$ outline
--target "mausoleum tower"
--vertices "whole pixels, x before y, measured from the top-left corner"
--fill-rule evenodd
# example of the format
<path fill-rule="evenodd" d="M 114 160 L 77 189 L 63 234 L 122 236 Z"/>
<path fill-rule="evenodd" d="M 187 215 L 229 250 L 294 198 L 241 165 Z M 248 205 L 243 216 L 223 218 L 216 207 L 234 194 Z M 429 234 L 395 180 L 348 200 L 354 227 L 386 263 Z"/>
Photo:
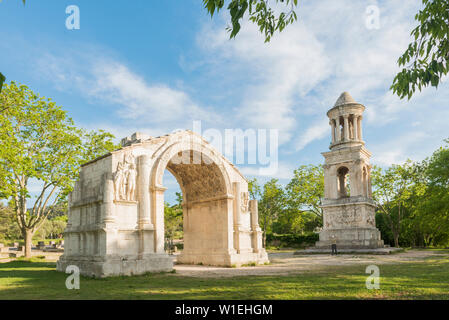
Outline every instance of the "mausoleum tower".
<path fill-rule="evenodd" d="M 338 99 L 334 106 L 327 113 L 331 130 L 331 138 L 330 151 L 322 153 L 325 159 L 324 170 L 324 198 L 322 202 L 323 216 L 323 228 L 320 234 L 320 241 L 316 243 L 316 247 L 327 248 L 335 241 L 340 249 L 367 249 L 384 248 L 379 232 L 375 225 L 375 205 L 372 199 L 372 195 L 370 175 L 371 169 L 370 160 L 371 154 L 365 147 L 362 134 L 362 120 L 365 107 L 356 101 L 345 91 Z"/>

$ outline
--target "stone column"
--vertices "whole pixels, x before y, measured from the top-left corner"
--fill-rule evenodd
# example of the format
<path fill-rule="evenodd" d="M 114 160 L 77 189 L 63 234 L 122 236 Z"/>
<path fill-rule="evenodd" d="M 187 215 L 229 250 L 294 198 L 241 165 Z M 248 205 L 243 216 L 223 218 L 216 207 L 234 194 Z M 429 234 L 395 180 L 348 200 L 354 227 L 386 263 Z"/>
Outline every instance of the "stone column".
<path fill-rule="evenodd" d="M 240 188 L 240 183 L 238 182 L 233 182 L 233 187 L 234 199 L 233 203 L 234 221 L 234 247 L 238 254 L 240 251 L 240 236 L 241 218 L 240 205 L 241 201 Z"/>
<path fill-rule="evenodd" d="M 358 134 L 358 130 L 359 116 L 354 115 L 353 122 L 354 133 L 353 131 L 354 140 L 359 140 Z"/>
<path fill-rule="evenodd" d="M 358 124 L 359 140 L 363 140 L 362 127 L 362 121 L 363 117 L 361 115 L 358 120 Z"/>
<path fill-rule="evenodd" d="M 165 253 L 164 246 L 165 241 L 164 232 L 165 232 L 164 227 L 164 192 L 168 188 L 155 186 L 151 191 L 153 196 L 152 197 L 153 214 L 152 221 L 155 229 L 154 234 L 154 247 L 156 253 Z"/>
<path fill-rule="evenodd" d="M 336 120 L 336 136 L 337 142 L 340 142 L 341 140 L 341 132 L 340 125 L 341 125 L 340 121 L 340 117 L 338 116 Z"/>
<path fill-rule="evenodd" d="M 150 187 L 150 181 L 151 159 L 148 155 L 143 155 L 138 157 L 137 170 L 138 175 L 136 184 L 137 192 L 138 208 L 137 227 L 139 231 L 139 247 L 138 254 L 140 259 L 147 254 L 152 253 L 151 236 L 148 230 L 155 230 L 151 218 L 151 210 Z"/>
<path fill-rule="evenodd" d="M 367 197 L 371 199 L 372 199 L 372 191 L 371 174 L 371 166 L 370 166 L 367 172 Z"/>
<path fill-rule="evenodd" d="M 234 201 L 234 225 L 236 226 L 240 226 L 241 224 L 241 212 L 240 207 L 241 201 L 240 184 L 239 182 L 235 182 L 233 183 Z"/>
<path fill-rule="evenodd" d="M 349 122 L 348 115 L 344 115 L 344 140 L 347 141 L 349 140 Z"/>
<path fill-rule="evenodd" d="M 112 175 L 108 173 L 105 173 L 103 179 L 103 200 L 104 210 L 103 223 L 114 223 L 115 221 L 114 202 L 114 185 L 112 177 Z"/>
<path fill-rule="evenodd" d="M 151 171 L 150 162 L 151 160 L 149 156 L 143 155 L 138 158 L 138 185 L 137 183 L 138 191 L 139 213 L 138 219 L 138 223 L 139 229 L 153 229 L 153 225 L 151 221 L 151 213 L 150 190 L 150 169 Z"/>
<path fill-rule="evenodd" d="M 335 142 L 335 124 L 333 120 L 332 120 L 328 123 L 331 125 L 332 137 L 332 144 L 336 143 Z"/>
<path fill-rule="evenodd" d="M 261 231 L 258 220 L 258 204 L 257 200 L 250 200 L 249 204 L 251 216 L 251 226 L 252 234 L 253 252 L 255 253 L 259 253 L 262 248 L 262 244 Z"/>

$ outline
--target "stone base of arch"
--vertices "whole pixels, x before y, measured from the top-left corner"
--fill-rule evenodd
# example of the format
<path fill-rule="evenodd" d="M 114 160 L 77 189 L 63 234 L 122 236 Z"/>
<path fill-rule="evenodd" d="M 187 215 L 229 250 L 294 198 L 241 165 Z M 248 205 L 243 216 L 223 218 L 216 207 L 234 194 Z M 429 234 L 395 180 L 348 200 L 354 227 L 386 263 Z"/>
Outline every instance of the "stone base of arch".
<path fill-rule="evenodd" d="M 57 271 L 65 272 L 66 268 L 71 265 L 76 265 L 79 269 L 81 274 L 88 277 L 103 278 L 111 276 L 127 276 L 140 275 L 148 273 L 163 272 L 169 272 L 173 270 L 173 258 L 166 254 L 153 254 L 148 254 L 142 257 L 133 257 L 113 256 L 99 257 L 96 259 L 90 256 L 81 256 L 68 258 L 61 257 L 57 263 Z"/>
<path fill-rule="evenodd" d="M 262 252 L 256 253 L 252 252 L 238 253 L 234 252 L 228 253 L 181 253 L 177 258 L 177 264 L 198 264 L 216 266 L 235 267 L 239 267 L 243 265 L 250 264 L 263 264 L 269 262 L 267 254 L 265 250 L 260 251 Z"/>

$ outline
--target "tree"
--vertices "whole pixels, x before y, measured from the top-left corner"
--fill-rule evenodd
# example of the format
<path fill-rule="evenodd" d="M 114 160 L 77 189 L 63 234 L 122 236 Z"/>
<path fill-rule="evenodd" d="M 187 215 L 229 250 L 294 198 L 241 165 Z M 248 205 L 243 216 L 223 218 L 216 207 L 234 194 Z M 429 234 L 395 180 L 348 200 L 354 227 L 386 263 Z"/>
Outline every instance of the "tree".
<path fill-rule="evenodd" d="M 294 171 L 294 176 L 287 186 L 286 189 L 288 196 L 288 203 L 290 208 L 302 208 L 314 213 L 322 222 L 322 217 L 321 200 L 324 195 L 324 172 L 321 165 L 303 165 Z"/>
<path fill-rule="evenodd" d="M 42 225 L 57 205 L 65 201 L 78 175 L 80 165 L 97 157 L 117 148 L 112 141 L 113 136 L 103 131 L 95 132 L 87 132 L 74 126 L 73 120 L 67 116 L 66 112 L 49 99 L 44 98 L 32 92 L 28 87 L 12 82 L 4 87 L 0 97 L 0 105 L 6 109 L 0 115 L 0 197 L 12 200 L 16 220 L 25 241 L 25 257 L 31 257 L 31 242 L 33 235 Z M 30 181 L 38 182 L 42 186 L 31 208 L 28 208 L 28 201 L 31 197 L 29 185 Z"/>
<path fill-rule="evenodd" d="M 239 32 L 241 27 L 240 22 L 248 11 L 250 21 L 254 23 L 259 27 L 259 31 L 265 35 L 265 43 L 269 41 L 276 31 L 280 32 L 288 25 L 297 20 L 297 16 L 294 9 L 298 4 L 298 0 L 276 0 L 272 1 L 266 0 L 230 0 L 227 9 L 230 13 L 232 26 L 227 28 L 230 33 L 230 38 L 234 38 Z M 203 0 L 205 7 L 212 17 L 217 12 L 225 6 L 225 0 Z M 281 3 L 290 9 L 286 12 L 282 11 L 277 16 L 273 7 L 279 3 Z"/>
<path fill-rule="evenodd" d="M 36 233 L 36 237 L 38 237 L 43 240 L 49 238 L 54 239 L 60 236 L 64 231 L 66 227 L 68 217 L 66 216 L 60 216 L 52 219 L 48 218 L 47 218 L 41 227 Z"/>
<path fill-rule="evenodd" d="M 261 195 L 261 188 L 256 178 L 254 178 L 249 181 L 248 182 L 248 187 L 249 195 L 251 200 L 257 200 Z"/>
<path fill-rule="evenodd" d="M 374 188 L 373 193 L 373 197 L 377 204 L 380 211 L 384 216 L 391 230 L 394 240 L 394 245 L 399 248 L 399 239 L 401 228 L 401 222 L 405 205 L 411 194 L 412 187 L 414 180 L 414 174 L 413 165 L 410 160 L 403 165 L 395 165 L 385 170 L 375 167 L 371 175 Z"/>
<path fill-rule="evenodd" d="M 0 72 L 0 92 L 1 92 L 3 84 L 6 79 L 4 75 Z"/>
<path fill-rule="evenodd" d="M 7 240 L 14 240 L 21 236 L 20 230 L 15 222 L 14 212 L 8 206 L 4 206 L 0 201 L 0 241 Z"/>
<path fill-rule="evenodd" d="M 449 144 L 436 150 L 430 158 L 423 161 L 421 166 L 424 178 L 425 176 L 426 187 L 421 194 L 420 200 L 417 206 L 417 217 L 422 228 L 425 246 L 440 243 L 448 244 L 449 239 Z M 448 139 L 445 143 L 449 143 Z"/>
<path fill-rule="evenodd" d="M 398 73 L 394 79 L 391 89 L 402 99 L 406 97 L 410 99 L 417 89 L 421 90 L 430 85 L 437 88 L 443 76 L 448 74 L 449 70 L 449 1 L 445 0 L 423 0 L 425 8 L 417 13 L 414 19 L 420 23 L 411 33 L 414 39 L 409 45 L 406 51 L 398 60 L 399 67 L 405 67 Z"/>
<path fill-rule="evenodd" d="M 278 179 L 272 179 L 264 184 L 261 199 L 259 202 L 259 206 L 260 218 L 262 223 L 262 227 L 264 232 L 264 246 L 266 246 L 266 234 L 268 230 L 272 231 L 272 225 L 273 223 L 285 209 L 286 205 L 286 201 L 284 189 L 278 183 Z"/>
<path fill-rule="evenodd" d="M 183 227 L 183 223 L 182 194 L 177 192 L 176 194 L 177 198 L 177 203 L 171 207 L 169 203 L 165 203 L 164 210 L 165 236 L 168 238 L 180 237 L 182 235 Z"/>

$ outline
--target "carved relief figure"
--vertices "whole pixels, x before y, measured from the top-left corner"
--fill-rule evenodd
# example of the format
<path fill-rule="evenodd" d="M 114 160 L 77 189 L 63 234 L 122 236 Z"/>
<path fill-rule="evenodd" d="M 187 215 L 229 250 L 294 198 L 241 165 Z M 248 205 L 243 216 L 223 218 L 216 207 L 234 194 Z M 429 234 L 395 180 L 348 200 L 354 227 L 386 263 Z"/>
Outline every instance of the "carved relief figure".
<path fill-rule="evenodd" d="M 118 162 L 117 170 L 114 174 L 114 184 L 115 198 L 116 200 L 120 200 L 124 198 L 124 184 L 125 176 L 124 165 L 122 162 Z"/>
<path fill-rule="evenodd" d="M 127 172 L 127 180 L 126 199 L 129 200 L 134 200 L 135 196 L 135 191 L 137 172 L 134 164 L 130 164 L 129 170 Z"/>
<path fill-rule="evenodd" d="M 248 211 L 249 201 L 249 196 L 248 192 L 242 192 L 241 195 L 241 211 L 244 213 Z"/>
<path fill-rule="evenodd" d="M 114 174 L 114 182 L 115 200 L 122 200 L 133 201 L 135 198 L 136 181 L 137 173 L 135 163 L 135 158 L 132 154 L 128 154 L 124 156 L 124 161 L 118 163 L 117 170 Z"/>

